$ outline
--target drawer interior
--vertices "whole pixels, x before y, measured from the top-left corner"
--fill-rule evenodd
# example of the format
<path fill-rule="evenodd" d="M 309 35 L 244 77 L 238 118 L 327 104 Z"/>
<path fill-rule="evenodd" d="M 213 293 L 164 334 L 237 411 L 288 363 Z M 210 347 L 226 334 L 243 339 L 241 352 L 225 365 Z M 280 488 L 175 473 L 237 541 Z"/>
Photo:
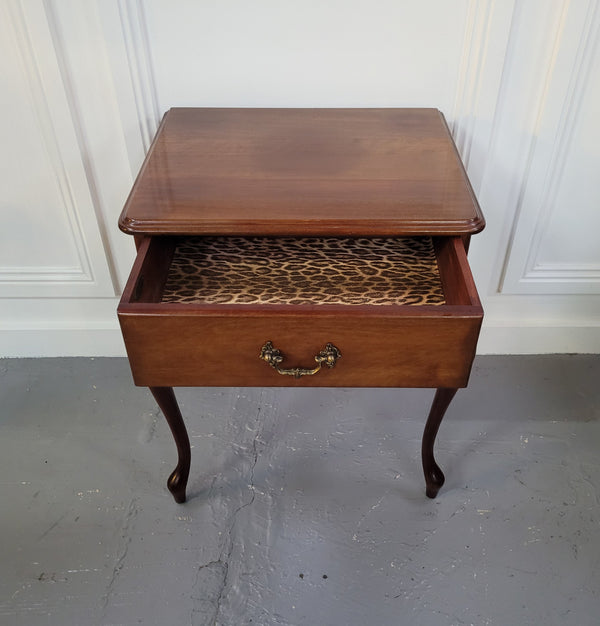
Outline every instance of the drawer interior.
<path fill-rule="evenodd" d="M 168 237 L 163 236 L 144 239 L 123 300 L 133 303 L 159 303 L 169 305 L 270 305 L 417 306 L 472 305 L 476 296 L 468 268 L 462 240 L 457 237 L 406 237 L 384 238 L 318 237 Z"/>
<path fill-rule="evenodd" d="M 291 383 L 305 386 L 416 387 L 462 387 L 467 383 L 483 315 L 461 237 L 401 239 L 242 238 L 153 236 L 143 239 L 118 310 L 123 334 L 136 384 L 153 386 L 287 386 Z M 343 354 L 342 363 L 321 376 L 307 376 L 298 380 L 279 375 L 258 356 L 268 340 L 285 355 L 286 364 L 310 369 L 316 354 L 329 342 Z"/>

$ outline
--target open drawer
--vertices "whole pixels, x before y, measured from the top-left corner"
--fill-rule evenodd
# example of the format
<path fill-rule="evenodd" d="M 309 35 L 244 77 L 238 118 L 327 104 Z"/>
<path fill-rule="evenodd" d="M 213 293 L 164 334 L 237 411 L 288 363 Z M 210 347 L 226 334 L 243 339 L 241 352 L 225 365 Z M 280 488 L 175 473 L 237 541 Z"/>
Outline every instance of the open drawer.
<path fill-rule="evenodd" d="M 142 239 L 118 312 L 135 384 L 147 386 L 229 386 L 466 387 L 483 315 L 461 237 L 365 238 L 269 238 L 153 236 Z"/>

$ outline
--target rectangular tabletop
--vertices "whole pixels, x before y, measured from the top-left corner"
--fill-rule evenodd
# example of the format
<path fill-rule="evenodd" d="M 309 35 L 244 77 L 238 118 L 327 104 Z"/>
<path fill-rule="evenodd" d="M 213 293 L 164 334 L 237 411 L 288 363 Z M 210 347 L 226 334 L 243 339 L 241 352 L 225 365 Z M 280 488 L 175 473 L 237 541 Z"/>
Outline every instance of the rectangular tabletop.
<path fill-rule="evenodd" d="M 174 108 L 166 114 L 118 222 L 123 231 L 134 234 L 341 236 L 432 235 L 473 234 L 483 229 L 485 222 L 442 114 L 437 109 L 268 109 Z"/>

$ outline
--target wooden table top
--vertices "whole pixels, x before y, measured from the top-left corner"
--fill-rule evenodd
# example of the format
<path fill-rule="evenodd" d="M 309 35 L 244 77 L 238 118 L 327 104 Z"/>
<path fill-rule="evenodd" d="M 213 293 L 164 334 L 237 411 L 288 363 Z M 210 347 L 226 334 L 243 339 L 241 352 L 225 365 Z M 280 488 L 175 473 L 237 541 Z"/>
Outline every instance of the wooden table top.
<path fill-rule="evenodd" d="M 339 236 L 438 235 L 474 234 L 486 225 L 442 114 L 437 109 L 262 109 L 174 108 L 166 114 L 121 215 L 118 226 L 130 234 L 163 234 Z"/>

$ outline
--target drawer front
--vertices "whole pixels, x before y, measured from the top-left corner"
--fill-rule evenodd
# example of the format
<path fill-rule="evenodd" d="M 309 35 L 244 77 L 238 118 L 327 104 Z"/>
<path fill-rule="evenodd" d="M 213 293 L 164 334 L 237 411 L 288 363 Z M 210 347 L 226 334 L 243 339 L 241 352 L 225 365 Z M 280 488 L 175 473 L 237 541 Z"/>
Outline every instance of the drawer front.
<path fill-rule="evenodd" d="M 467 385 L 483 314 L 469 269 L 462 241 L 458 238 L 435 241 L 436 258 L 446 303 L 438 306 L 406 305 L 236 305 L 167 303 L 163 301 L 163 290 L 174 249 L 168 238 L 143 241 L 119 308 L 119 317 L 135 383 L 146 386 L 249 386 L 462 387 Z M 281 369 L 316 369 L 315 356 L 330 342 L 342 353 L 333 367 L 324 366 L 316 374 L 297 377 L 281 373 L 260 357 L 261 349 L 268 341 L 282 353 Z"/>
<path fill-rule="evenodd" d="M 466 386 L 475 350 L 481 319 L 470 316 L 387 317 L 328 315 L 265 315 L 256 317 L 195 315 L 183 313 L 179 315 L 149 315 L 121 314 L 120 319 L 135 383 L 146 386 L 236 386 L 461 387 Z M 316 374 L 299 378 L 279 373 L 260 357 L 261 348 L 269 340 L 284 356 L 281 368 L 316 368 L 315 357 L 329 342 L 339 349 L 341 356 L 333 367 L 324 367 Z"/>

